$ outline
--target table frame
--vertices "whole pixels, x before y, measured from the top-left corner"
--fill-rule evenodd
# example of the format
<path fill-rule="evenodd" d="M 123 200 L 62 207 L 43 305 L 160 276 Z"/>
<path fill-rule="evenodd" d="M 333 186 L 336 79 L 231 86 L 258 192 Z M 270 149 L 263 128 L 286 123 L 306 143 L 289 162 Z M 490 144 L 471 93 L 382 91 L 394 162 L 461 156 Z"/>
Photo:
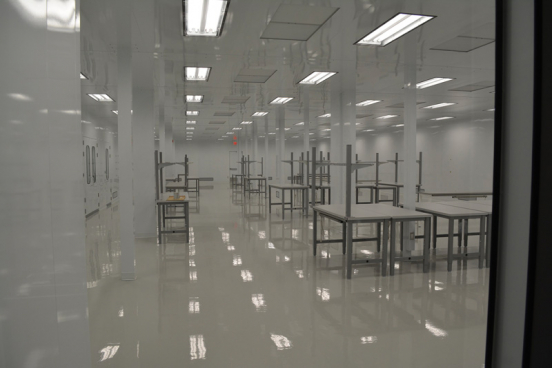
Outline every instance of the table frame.
<path fill-rule="evenodd" d="M 189 214 L 189 200 L 156 200 L 157 210 L 157 223 L 158 241 L 160 245 L 162 242 L 162 234 L 169 234 L 184 233 L 186 237 L 186 242 L 189 243 L 190 236 L 189 231 L 190 227 Z M 185 219 L 185 227 L 183 228 L 168 230 L 165 229 L 167 219 Z M 184 210 L 184 216 L 166 216 L 166 206 L 175 206 L 173 207 L 183 206 Z"/>
<path fill-rule="evenodd" d="M 280 185 L 276 184 L 269 184 L 269 192 L 268 196 L 269 200 L 269 213 L 272 213 L 272 206 L 277 205 L 281 205 L 282 213 L 282 219 L 286 218 L 285 217 L 285 211 L 291 211 L 299 209 L 303 210 L 304 214 L 308 217 L 308 209 L 307 200 L 309 186 L 293 185 L 288 185 L 284 184 Z M 293 202 L 293 192 L 298 190 L 302 191 L 302 202 L 303 202 L 301 207 L 294 207 Z M 271 194 L 273 188 L 281 190 L 282 194 L 281 202 L 273 203 Z M 290 192 L 290 202 L 285 202 L 285 193 L 288 189 Z M 290 205 L 290 207 L 285 207 L 286 203 Z"/>

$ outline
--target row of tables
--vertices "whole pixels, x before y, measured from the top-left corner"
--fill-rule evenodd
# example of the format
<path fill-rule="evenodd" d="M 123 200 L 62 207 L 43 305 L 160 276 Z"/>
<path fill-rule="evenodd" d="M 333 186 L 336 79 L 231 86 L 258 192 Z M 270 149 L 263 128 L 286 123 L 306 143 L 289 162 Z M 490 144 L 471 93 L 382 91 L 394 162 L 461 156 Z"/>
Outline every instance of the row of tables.
<path fill-rule="evenodd" d="M 390 275 L 394 275 L 395 263 L 400 260 L 411 261 L 423 261 L 424 273 L 429 271 L 429 253 L 431 241 L 435 249 L 438 237 L 448 237 L 447 258 L 447 270 L 451 272 L 454 259 L 466 259 L 475 255 L 479 260 L 479 268 L 483 267 L 485 259 L 488 268 L 490 253 L 490 228 L 492 212 L 492 202 L 487 200 L 474 202 L 462 201 L 416 203 L 416 211 L 379 204 L 352 204 L 350 217 L 345 215 L 345 205 L 322 205 L 314 206 L 313 233 L 313 252 L 316 256 L 318 245 L 326 243 L 341 243 L 343 247 L 343 253 L 347 254 L 346 263 L 346 278 L 351 278 L 353 265 L 380 263 L 383 277 L 387 274 L 388 242 L 390 243 L 389 256 Z M 396 252 L 396 225 L 399 224 L 402 232 L 404 222 L 424 221 L 424 233 L 416 238 L 424 238 L 422 256 L 413 256 L 409 253 L 403 252 L 399 258 Z M 342 224 L 343 228 L 343 237 L 339 239 L 317 239 L 317 216 L 326 217 Z M 359 259 L 354 259 L 353 242 L 376 241 L 378 249 L 381 253 L 381 258 Z M 374 223 L 378 226 L 375 238 L 353 238 L 353 224 Z M 468 238 L 473 235 L 479 236 L 479 246 L 477 252 L 467 252 Z M 439 217 L 448 220 L 448 232 L 444 234 L 437 234 L 437 221 Z M 470 220 L 479 220 L 479 232 L 470 233 L 468 227 Z M 458 237 L 458 248 L 460 251 L 463 241 L 464 249 L 459 252 L 454 251 L 453 243 L 454 237 Z M 458 220 L 458 233 L 454 233 L 454 222 Z M 383 238 L 381 229 L 383 225 Z M 430 227 L 432 229 L 430 238 Z"/>

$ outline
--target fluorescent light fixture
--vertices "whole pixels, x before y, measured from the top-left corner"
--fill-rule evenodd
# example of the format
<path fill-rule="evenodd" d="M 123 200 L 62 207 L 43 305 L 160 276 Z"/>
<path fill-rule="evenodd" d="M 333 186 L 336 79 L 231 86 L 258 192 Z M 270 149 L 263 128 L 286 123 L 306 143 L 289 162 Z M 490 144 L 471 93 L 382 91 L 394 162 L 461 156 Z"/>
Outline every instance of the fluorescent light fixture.
<path fill-rule="evenodd" d="M 403 124 L 397 124 L 395 125 L 390 126 L 392 127 L 402 127 L 405 125 Z"/>
<path fill-rule="evenodd" d="M 196 121 L 186 121 L 186 124 L 189 125 L 195 125 L 196 123 Z"/>
<path fill-rule="evenodd" d="M 197 116 L 199 115 L 199 111 L 186 111 L 186 116 Z"/>
<path fill-rule="evenodd" d="M 184 36 L 199 36 L 216 37 L 220 36 L 223 24 L 227 11 L 229 1 L 219 0 L 183 0 L 185 21 L 184 28 Z"/>
<path fill-rule="evenodd" d="M 117 115 L 118 115 L 118 110 L 112 110 L 112 112 Z"/>
<path fill-rule="evenodd" d="M 270 132 L 267 134 L 271 135 L 275 135 L 277 133 L 273 132 Z"/>
<path fill-rule="evenodd" d="M 222 141 L 225 139 L 220 138 L 217 140 Z"/>
<path fill-rule="evenodd" d="M 327 114 L 323 114 L 319 116 L 317 117 L 319 118 L 327 118 L 331 117 L 331 113 L 325 113 Z"/>
<path fill-rule="evenodd" d="M 485 111 L 489 111 L 494 112 L 495 110 L 495 108 L 492 108 Z"/>
<path fill-rule="evenodd" d="M 186 130 L 193 130 L 196 128 L 194 127 L 186 127 Z"/>
<path fill-rule="evenodd" d="M 444 116 L 446 117 L 440 117 L 431 119 L 429 119 L 434 121 L 445 120 L 452 119 L 455 117 Z"/>
<path fill-rule="evenodd" d="M 311 132 L 307 134 L 311 135 L 314 135 L 316 133 Z"/>
<path fill-rule="evenodd" d="M 366 106 L 380 102 L 382 102 L 382 100 L 367 100 L 360 102 L 355 105 L 357 106 Z"/>
<path fill-rule="evenodd" d="M 377 119 L 388 119 L 398 117 L 398 115 L 385 115 L 383 116 L 375 118 Z"/>
<path fill-rule="evenodd" d="M 186 139 L 186 141 L 192 141 L 192 139 Z"/>
<path fill-rule="evenodd" d="M 331 128 L 325 128 L 327 129 L 322 129 L 323 132 L 326 132 L 331 131 Z"/>
<path fill-rule="evenodd" d="M 211 69 L 210 67 L 185 67 L 185 79 L 188 81 L 207 81 L 209 77 Z"/>
<path fill-rule="evenodd" d="M 315 85 L 321 83 L 336 74 L 336 72 L 313 72 L 299 82 L 299 84 Z"/>
<path fill-rule="evenodd" d="M 251 116 L 256 117 L 260 117 L 265 116 L 269 113 L 267 112 L 256 112 Z"/>
<path fill-rule="evenodd" d="M 264 137 L 266 136 L 263 135 L 259 136 L 259 138 L 266 138 Z"/>
<path fill-rule="evenodd" d="M 288 131 L 292 128 L 284 128 L 285 131 Z"/>
<path fill-rule="evenodd" d="M 252 121 L 243 121 L 239 124 L 244 125 L 249 125 L 253 123 Z"/>
<path fill-rule="evenodd" d="M 434 16 L 399 13 L 392 18 L 355 43 L 361 45 L 368 45 L 385 46 L 402 36 L 427 22 L 434 18 Z"/>
<path fill-rule="evenodd" d="M 272 104 L 284 104 L 292 100 L 294 98 L 290 97 L 278 97 L 269 103 Z"/>
<path fill-rule="evenodd" d="M 113 99 L 109 96 L 106 94 L 88 94 L 90 97 L 99 102 L 113 102 Z"/>
<path fill-rule="evenodd" d="M 302 122 L 300 122 L 293 125 L 300 126 L 302 126 L 306 123 Z"/>
<path fill-rule="evenodd" d="M 441 103 L 424 107 L 422 108 L 427 109 L 436 109 L 448 106 L 454 105 L 457 103 L 452 103 L 444 102 L 446 103 Z"/>
<path fill-rule="evenodd" d="M 233 132 L 228 132 L 225 134 L 232 135 L 235 133 Z"/>
<path fill-rule="evenodd" d="M 88 77 L 86 76 L 81 72 L 80 75 L 80 79 L 88 80 Z"/>
<path fill-rule="evenodd" d="M 232 130 L 242 130 L 242 128 L 240 127 L 236 127 L 232 128 Z"/>
<path fill-rule="evenodd" d="M 437 78 L 433 78 L 417 83 L 416 86 L 417 89 L 423 89 L 439 84 L 447 82 L 453 80 L 453 78 L 447 78 L 435 77 Z"/>
<path fill-rule="evenodd" d="M 186 102 L 193 103 L 201 103 L 203 100 L 203 95 L 186 95 Z"/>
<path fill-rule="evenodd" d="M 373 129 L 365 129 L 367 130 L 363 130 L 363 132 L 370 132 L 375 130 Z"/>
<path fill-rule="evenodd" d="M 226 135 L 224 135 L 220 137 L 224 138 L 227 138 L 229 136 Z"/>
<path fill-rule="evenodd" d="M 187 131 L 186 134 L 188 135 L 192 135 L 195 133 L 191 131 Z"/>

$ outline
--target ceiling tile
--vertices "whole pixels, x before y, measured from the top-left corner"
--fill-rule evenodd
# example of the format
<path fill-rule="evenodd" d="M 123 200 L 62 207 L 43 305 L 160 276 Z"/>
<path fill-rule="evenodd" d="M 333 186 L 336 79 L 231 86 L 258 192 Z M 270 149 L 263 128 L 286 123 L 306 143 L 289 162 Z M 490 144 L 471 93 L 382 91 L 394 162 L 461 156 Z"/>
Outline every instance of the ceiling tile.
<path fill-rule="evenodd" d="M 290 23 L 269 23 L 261 36 L 261 39 L 272 39 L 287 40 L 306 41 L 318 30 L 319 26 L 315 25 L 289 24 Z"/>
<path fill-rule="evenodd" d="M 275 22 L 278 23 L 284 23 L 307 24 L 320 26 L 326 22 L 339 8 L 302 5 L 281 4 L 271 19 L 271 23 Z"/>
<path fill-rule="evenodd" d="M 466 85 L 458 87 L 453 88 L 455 89 L 451 89 L 448 91 L 457 91 L 468 92 L 472 92 L 488 88 L 494 86 L 494 82 L 490 81 L 482 81 L 484 82 L 480 82 Z"/>
<path fill-rule="evenodd" d="M 484 38 L 479 38 L 463 36 L 459 36 L 435 46 L 430 50 L 446 51 L 465 52 L 469 52 L 476 49 L 494 42 L 494 39 Z"/>

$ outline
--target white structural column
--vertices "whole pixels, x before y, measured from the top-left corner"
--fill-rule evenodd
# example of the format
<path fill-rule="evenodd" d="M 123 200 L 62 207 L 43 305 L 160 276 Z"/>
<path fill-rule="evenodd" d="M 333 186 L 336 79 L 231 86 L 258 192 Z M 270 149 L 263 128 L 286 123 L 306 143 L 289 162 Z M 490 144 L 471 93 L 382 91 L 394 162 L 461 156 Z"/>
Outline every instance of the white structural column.
<path fill-rule="evenodd" d="M 403 91 L 404 99 L 404 131 L 403 138 L 404 172 L 403 179 L 404 187 L 402 191 L 404 197 L 402 201 L 404 208 L 414 210 L 416 200 L 417 168 L 416 157 L 417 109 L 416 87 L 417 79 L 416 75 L 417 43 L 419 29 L 405 35 L 404 44 L 405 63 L 404 68 L 404 87 Z M 405 250 L 414 250 L 414 245 L 415 241 L 411 240 L 411 236 L 415 231 L 415 223 L 404 223 L 403 238 Z"/>
<path fill-rule="evenodd" d="M 85 248 L 84 165 L 81 125 L 80 46 L 80 29 L 75 15 L 80 13 L 79 0 L 63 1 L 63 17 L 47 8 L 45 2 L 31 3 L 0 1 L 0 124 L 2 133 L 0 137 L 0 218 L 0 359 L 0 367 L 35 367 L 46 368 L 69 367 L 89 368 L 91 364 L 87 291 L 87 253 Z"/>
<path fill-rule="evenodd" d="M 118 45 L 117 54 L 117 75 L 118 91 L 117 95 L 118 111 L 118 138 L 119 160 L 119 197 L 121 256 L 121 279 L 126 280 L 135 280 L 135 244 L 133 190 L 133 162 L 132 103 L 132 60 L 131 37 L 131 16 L 132 0 L 117 0 L 115 13 L 117 21 L 117 41 Z"/>
<path fill-rule="evenodd" d="M 336 20 L 341 26 L 335 28 L 336 34 L 332 42 L 335 53 L 332 54 L 331 63 L 332 72 L 337 70 L 338 74 L 330 78 L 331 88 L 331 139 L 330 150 L 332 162 L 341 163 L 346 163 L 346 145 L 352 145 L 352 161 L 355 162 L 356 144 L 356 63 L 357 48 L 353 44 L 355 36 L 354 6 L 349 6 L 336 14 Z M 345 168 L 333 166 L 331 170 L 331 176 L 332 204 L 343 204 L 345 200 Z M 352 179 L 352 191 L 355 185 Z"/>
<path fill-rule="evenodd" d="M 276 109 L 276 115 L 277 137 L 276 143 L 277 145 L 276 166 L 277 170 L 276 174 L 279 179 L 279 182 L 282 184 L 286 182 L 285 173 L 285 163 L 281 161 L 284 160 L 285 150 L 285 108 L 282 106 L 278 106 Z"/>
<path fill-rule="evenodd" d="M 133 150 L 134 162 L 138 163 L 134 167 L 134 208 L 135 212 L 134 221 L 137 237 L 152 237 L 156 236 L 155 183 L 154 144 L 154 101 L 153 78 L 153 55 L 149 53 L 138 53 L 133 55 L 133 112 L 132 116 L 133 132 Z"/>
<path fill-rule="evenodd" d="M 302 150 L 305 156 L 308 151 L 309 153 L 309 142 L 310 138 L 309 134 L 310 120 L 310 104 L 309 87 L 304 87 L 303 90 L 303 122 L 304 122 L 303 129 L 303 148 Z M 307 170 L 304 170 L 303 173 L 304 177 L 303 178 L 303 183 L 307 184 Z M 306 159 L 306 157 L 303 158 Z"/>

